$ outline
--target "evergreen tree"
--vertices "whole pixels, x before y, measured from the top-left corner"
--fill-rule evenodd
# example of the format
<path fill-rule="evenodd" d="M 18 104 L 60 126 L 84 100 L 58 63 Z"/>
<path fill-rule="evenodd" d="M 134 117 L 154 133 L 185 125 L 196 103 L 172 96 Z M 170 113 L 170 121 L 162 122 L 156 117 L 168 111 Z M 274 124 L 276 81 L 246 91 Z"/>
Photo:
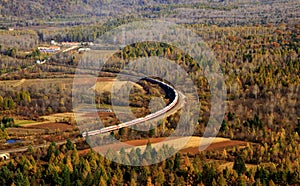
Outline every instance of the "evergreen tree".
<path fill-rule="evenodd" d="M 14 182 L 16 186 L 30 186 L 30 183 L 27 176 L 24 176 L 22 172 L 18 169 L 17 172 L 16 176 L 14 178 Z"/>
<path fill-rule="evenodd" d="M 298 134 L 300 135 L 300 118 L 297 118 L 297 125 L 295 129 Z"/>
<path fill-rule="evenodd" d="M 7 166 L 3 166 L 2 168 L 1 166 L 0 173 L 0 185 L 8 185 L 12 184 L 12 175 L 10 171 Z"/>
<path fill-rule="evenodd" d="M 227 128 L 227 124 L 225 120 L 223 120 L 220 128 L 220 132 L 222 132 L 226 131 Z"/>
<path fill-rule="evenodd" d="M 56 149 L 56 145 L 55 142 L 52 142 L 48 148 L 47 150 L 47 154 L 46 159 L 49 161 L 52 155 L 52 153 L 53 155 Z"/>
<path fill-rule="evenodd" d="M 74 146 L 71 140 L 69 139 L 68 138 L 66 145 L 67 150 L 73 150 L 74 148 Z"/>
<path fill-rule="evenodd" d="M 62 173 L 62 185 L 67 186 L 71 186 L 71 175 L 69 170 L 67 166 L 63 166 Z"/>
<path fill-rule="evenodd" d="M 180 155 L 181 157 L 180 153 L 176 153 L 174 161 L 174 168 L 173 169 L 175 170 L 180 169 Z"/>
<path fill-rule="evenodd" d="M 212 183 L 214 179 L 215 174 L 215 170 L 213 166 L 208 164 L 205 164 L 203 167 L 202 178 L 202 182 L 203 180 L 204 185 L 212 185 Z"/>
<path fill-rule="evenodd" d="M 152 148 L 151 145 L 150 141 L 148 141 L 146 148 L 143 154 L 143 158 L 149 163 L 151 163 L 152 158 L 151 157 Z"/>
<path fill-rule="evenodd" d="M 243 173 L 245 173 L 246 169 L 246 167 L 245 163 L 243 159 L 239 154 L 235 159 L 234 163 L 233 168 L 239 175 Z"/>

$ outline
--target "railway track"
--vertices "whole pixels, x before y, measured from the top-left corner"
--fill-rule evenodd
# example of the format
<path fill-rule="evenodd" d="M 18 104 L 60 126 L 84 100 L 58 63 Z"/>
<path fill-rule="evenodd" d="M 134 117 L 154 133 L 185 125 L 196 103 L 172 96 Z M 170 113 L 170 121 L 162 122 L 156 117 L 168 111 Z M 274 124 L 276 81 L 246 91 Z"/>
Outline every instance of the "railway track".
<path fill-rule="evenodd" d="M 115 125 L 107 127 L 102 128 L 97 130 L 86 131 L 82 133 L 82 136 L 85 138 L 89 136 L 92 136 L 100 134 L 108 133 L 112 131 L 117 130 L 122 128 L 131 126 L 136 125 L 143 122 L 151 120 L 163 115 L 174 108 L 177 104 L 179 100 L 179 94 L 176 89 L 175 89 L 170 85 L 164 82 L 160 81 L 156 79 L 150 78 L 145 78 L 148 80 L 153 81 L 166 87 L 168 88 L 166 89 L 173 91 L 174 97 L 173 101 L 167 106 L 161 110 L 158 111 L 154 113 L 148 115 L 144 117 L 138 118 L 130 121 Z"/>

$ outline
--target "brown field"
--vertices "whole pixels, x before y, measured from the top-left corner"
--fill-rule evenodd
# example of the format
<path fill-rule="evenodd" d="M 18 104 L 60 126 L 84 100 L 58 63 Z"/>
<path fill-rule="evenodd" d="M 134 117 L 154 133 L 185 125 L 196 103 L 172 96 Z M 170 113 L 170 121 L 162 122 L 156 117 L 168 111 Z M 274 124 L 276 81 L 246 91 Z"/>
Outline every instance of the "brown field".
<path fill-rule="evenodd" d="M 50 79 L 28 79 L 16 80 L 0 81 L 0 85 L 5 85 L 13 87 L 21 86 L 29 86 L 34 84 L 35 85 L 44 85 L 45 83 L 54 84 L 64 83 L 65 84 L 72 84 L 73 82 L 73 78 L 52 78 Z"/>
<path fill-rule="evenodd" d="M 133 146 L 137 146 L 148 145 L 146 144 L 150 141 L 151 144 L 158 143 L 165 140 L 165 138 L 163 137 L 159 138 L 144 139 L 140 140 L 134 140 L 123 142 L 122 143 L 122 144 L 107 145 L 101 146 L 101 152 L 105 152 L 109 149 L 115 150 L 119 150 L 124 146 L 128 145 Z M 87 149 L 79 151 L 80 154 L 86 154 L 88 153 L 90 149 Z M 93 149 L 96 151 L 97 151 L 97 147 Z"/>
<path fill-rule="evenodd" d="M 238 146 L 247 144 L 247 142 L 231 140 L 227 140 L 227 141 L 213 143 L 204 150 L 220 150 L 225 148 L 228 147 Z M 180 152 L 185 153 L 194 154 L 198 154 L 199 152 L 199 148 L 198 146 L 196 147 L 190 147 L 180 150 Z"/>
<path fill-rule="evenodd" d="M 74 75 L 69 75 L 68 77 L 64 77 L 64 78 L 61 77 L 57 78 L 37 79 L 28 79 L 14 80 L 10 80 L 0 81 L 0 85 L 11 86 L 9 87 L 27 86 L 36 85 L 55 84 L 60 84 L 69 85 L 73 84 Z M 97 80 L 97 84 L 100 83 L 102 83 L 99 85 L 109 84 L 106 86 L 109 86 L 114 83 L 113 82 L 115 78 L 107 77 L 98 77 Z M 81 80 L 80 83 L 85 84 L 89 84 L 93 81 L 90 80 L 94 78 L 90 77 L 82 76 L 83 77 L 78 77 L 76 78 Z M 107 83 L 110 82 L 112 83 Z"/>
<path fill-rule="evenodd" d="M 162 145 L 162 144 L 166 144 L 170 146 L 173 146 L 178 148 L 183 144 L 186 142 L 187 138 L 185 137 L 173 137 L 168 139 L 164 137 L 160 137 L 162 138 L 153 138 L 149 139 L 135 140 L 123 142 L 118 144 L 106 145 L 99 147 L 95 147 L 94 150 L 97 151 L 101 148 L 101 153 L 105 154 L 108 149 L 112 149 L 114 151 L 118 151 L 123 147 L 127 150 L 125 151 L 129 151 L 131 150 L 131 146 L 134 146 L 134 148 L 139 148 L 143 151 L 146 147 L 147 143 L 150 141 L 152 147 L 159 149 Z M 231 147 L 235 146 L 244 145 L 246 144 L 246 142 L 240 141 L 235 141 L 225 138 L 215 138 L 211 145 L 209 145 L 207 149 L 204 150 L 218 150 L 222 149 L 226 147 Z M 190 139 L 180 151 L 182 153 L 196 154 L 199 153 L 199 149 L 200 141 L 204 139 L 201 137 L 191 137 Z M 86 150 L 81 151 L 81 154 L 85 154 L 89 151 L 88 149 Z"/>
<path fill-rule="evenodd" d="M 32 126 L 25 126 L 25 128 L 32 129 L 44 129 L 55 130 L 60 129 L 58 130 L 63 131 L 72 130 L 76 128 L 77 127 L 72 125 L 61 123 L 43 123 L 45 124 L 41 124 Z"/>
<path fill-rule="evenodd" d="M 23 134 L 30 135 L 39 135 L 44 133 L 45 131 L 46 130 L 36 128 L 32 129 L 33 128 L 8 128 L 6 129 L 9 134 L 14 136 L 25 135 Z"/>

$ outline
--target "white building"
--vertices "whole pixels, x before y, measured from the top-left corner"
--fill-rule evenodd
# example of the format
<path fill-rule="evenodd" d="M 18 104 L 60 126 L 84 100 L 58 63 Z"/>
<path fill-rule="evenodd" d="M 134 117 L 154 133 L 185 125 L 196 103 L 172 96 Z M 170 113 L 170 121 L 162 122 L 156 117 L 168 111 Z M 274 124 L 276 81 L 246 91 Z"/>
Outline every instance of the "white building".
<path fill-rule="evenodd" d="M 9 160 L 10 158 L 10 157 L 9 153 L 2 153 L 4 154 L 0 154 L 0 161 L 2 160 L 6 161 L 4 160 Z"/>
<path fill-rule="evenodd" d="M 46 63 L 46 60 L 42 61 L 38 60 L 35 62 L 38 64 L 42 64 Z"/>
<path fill-rule="evenodd" d="M 79 47 L 78 52 L 83 52 L 90 51 L 92 49 L 88 48 L 80 48 Z"/>

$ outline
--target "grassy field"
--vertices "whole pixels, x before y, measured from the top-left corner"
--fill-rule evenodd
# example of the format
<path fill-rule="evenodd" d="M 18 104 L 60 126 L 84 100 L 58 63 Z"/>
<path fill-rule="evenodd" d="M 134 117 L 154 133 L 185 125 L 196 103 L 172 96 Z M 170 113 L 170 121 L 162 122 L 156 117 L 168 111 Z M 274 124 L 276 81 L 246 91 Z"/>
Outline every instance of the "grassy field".
<path fill-rule="evenodd" d="M 23 126 L 23 125 L 27 125 L 38 124 L 42 122 L 39 122 L 31 120 L 14 120 L 16 125 Z"/>
<path fill-rule="evenodd" d="M 57 120 L 55 119 L 69 117 L 74 117 L 74 114 L 70 112 L 66 112 L 68 113 L 61 113 L 53 114 L 46 116 L 39 117 L 44 119 L 51 122 L 55 122 Z"/>
<path fill-rule="evenodd" d="M 106 91 L 111 92 L 112 90 L 112 88 L 117 89 L 117 90 L 123 86 L 129 87 L 134 86 L 138 87 L 139 89 L 143 90 L 143 87 L 135 83 L 128 81 L 120 81 L 116 80 L 116 82 L 114 79 L 110 79 L 110 81 L 99 81 L 92 87 L 91 88 L 99 92 L 103 92 Z"/>
<path fill-rule="evenodd" d="M 0 81 L 0 86 L 4 86 L 13 88 L 22 87 L 26 87 L 34 85 L 38 86 L 41 85 L 49 85 L 53 84 L 60 85 L 58 84 L 68 85 L 72 85 L 74 80 L 71 76 L 70 78 L 59 78 L 39 79 L 30 79 L 14 80 Z M 143 90 L 143 87 L 137 84 L 130 81 L 125 81 L 115 80 L 114 78 L 108 77 L 99 77 L 98 79 L 97 77 L 97 82 L 90 88 L 96 91 L 101 93 L 105 91 L 106 91 L 110 92 L 114 87 L 117 91 L 119 87 L 120 88 L 125 86 L 128 87 L 134 86 L 142 90 Z M 91 82 L 91 78 L 82 77 L 81 79 L 83 84 L 88 84 L 86 83 Z"/>
<path fill-rule="evenodd" d="M 49 79 L 30 79 L 14 80 L 0 81 L 0 85 L 4 85 L 14 87 L 21 86 L 29 86 L 35 84 L 53 83 L 70 83 L 70 85 L 73 81 L 73 78 L 51 78 Z"/>

